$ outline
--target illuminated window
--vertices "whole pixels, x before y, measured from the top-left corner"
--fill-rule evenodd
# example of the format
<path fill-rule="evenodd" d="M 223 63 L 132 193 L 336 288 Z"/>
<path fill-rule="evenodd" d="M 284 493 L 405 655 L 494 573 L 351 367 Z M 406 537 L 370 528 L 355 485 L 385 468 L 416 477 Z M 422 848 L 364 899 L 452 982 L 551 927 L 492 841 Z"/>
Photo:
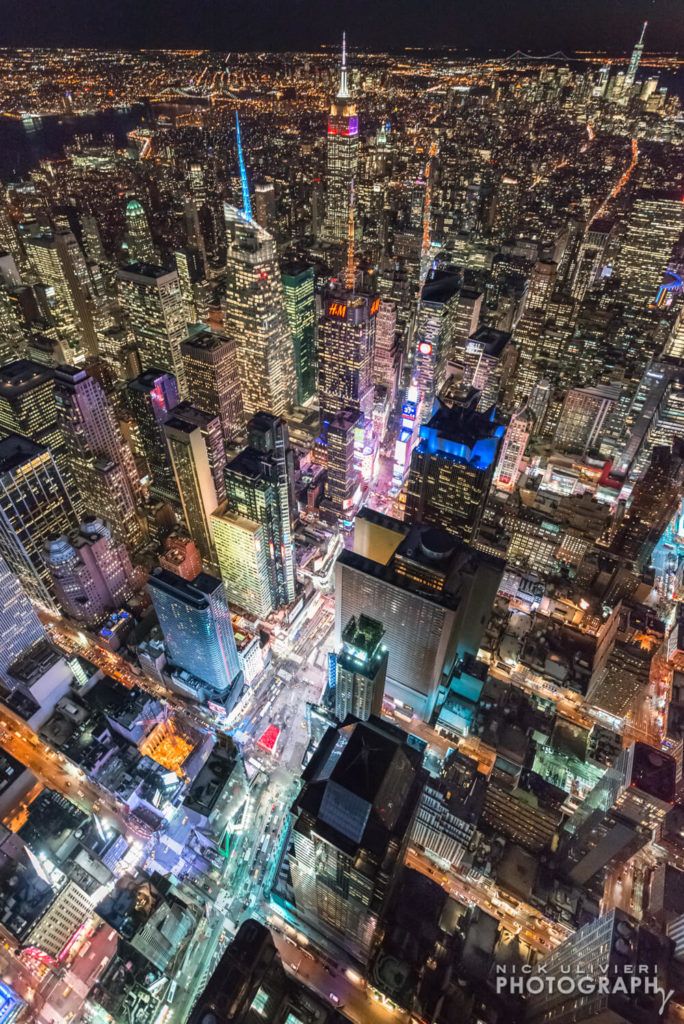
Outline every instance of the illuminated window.
<path fill-rule="evenodd" d="M 263 988 L 259 988 L 250 1007 L 250 1009 L 254 1010 L 262 1016 L 267 1017 L 267 1008 L 269 1000 L 269 995 Z"/>

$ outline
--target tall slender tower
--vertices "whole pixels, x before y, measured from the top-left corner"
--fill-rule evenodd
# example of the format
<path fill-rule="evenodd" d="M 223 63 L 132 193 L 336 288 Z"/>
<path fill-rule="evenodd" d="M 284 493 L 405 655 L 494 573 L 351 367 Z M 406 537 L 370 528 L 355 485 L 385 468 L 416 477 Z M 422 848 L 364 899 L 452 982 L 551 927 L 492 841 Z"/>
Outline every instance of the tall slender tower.
<path fill-rule="evenodd" d="M 227 512 L 256 526 L 261 525 L 269 564 L 267 568 L 271 607 L 278 608 L 293 602 L 296 592 L 295 552 L 293 538 L 295 509 L 293 488 L 294 468 L 287 426 L 284 420 L 261 411 L 247 425 L 249 445 L 226 466 Z M 244 549 L 236 551 L 234 545 L 218 544 L 222 572 L 229 596 L 239 594 L 243 578 L 242 566 L 231 560 L 237 554 L 237 563 L 244 561 Z"/>
<path fill-rule="evenodd" d="M 118 270 L 119 297 L 138 350 L 143 371 L 154 368 L 168 371 L 176 377 L 179 393 L 182 398 L 186 398 L 186 384 L 180 346 L 187 336 L 187 328 L 185 310 L 178 272 L 143 263 L 132 263 Z"/>
<path fill-rule="evenodd" d="M 644 21 L 641 35 L 632 52 L 627 72 L 624 83 L 625 88 L 630 88 L 634 83 L 644 47 L 644 38 L 648 22 Z"/>
<path fill-rule="evenodd" d="M 225 213 L 228 236 L 228 255 L 226 265 L 226 303 L 225 314 L 226 334 L 237 342 L 237 354 L 244 413 L 247 419 L 263 409 L 278 417 L 288 411 L 296 397 L 296 383 L 292 337 L 286 314 L 283 289 L 274 239 L 253 220 L 233 207 L 225 206 Z"/>
<path fill-rule="evenodd" d="M 78 527 L 78 519 L 60 473 L 50 452 L 32 441 L 15 434 L 9 434 L 0 441 L 0 557 L 4 558 L 11 571 L 17 576 L 31 599 L 56 610 L 55 591 L 51 577 L 43 557 L 43 545 L 50 535 L 68 533 Z"/>
<path fill-rule="evenodd" d="M 351 100 L 349 89 L 346 56 L 346 38 L 343 34 L 340 83 L 337 95 L 331 105 L 327 128 L 327 163 L 326 182 L 327 194 L 326 217 L 323 234 L 326 241 L 334 243 L 343 243 L 347 237 L 347 229 L 352 182 L 357 175 L 358 161 L 358 119 L 356 107 Z"/>
<path fill-rule="evenodd" d="M 86 370 L 68 366 L 59 366 L 55 372 L 55 392 L 59 425 L 63 433 L 66 457 L 78 489 L 78 499 L 87 510 L 102 519 L 111 521 L 118 540 L 135 544 L 143 540 L 136 507 L 141 498 L 141 487 L 132 453 L 124 441 L 113 407 L 97 379 Z"/>

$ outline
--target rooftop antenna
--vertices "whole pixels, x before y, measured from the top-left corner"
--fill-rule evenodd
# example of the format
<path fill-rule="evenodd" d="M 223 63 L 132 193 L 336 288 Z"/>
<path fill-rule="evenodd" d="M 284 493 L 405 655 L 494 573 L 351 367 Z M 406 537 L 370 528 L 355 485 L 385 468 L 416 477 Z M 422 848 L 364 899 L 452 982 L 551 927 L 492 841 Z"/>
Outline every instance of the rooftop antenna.
<path fill-rule="evenodd" d="M 238 112 L 236 111 L 235 115 L 236 129 L 236 137 L 238 161 L 239 171 L 241 182 L 243 211 L 246 217 L 251 220 L 253 219 L 251 201 L 242 145 L 241 132 Z"/>
<path fill-rule="evenodd" d="M 648 24 L 648 20 L 643 23 L 642 32 L 639 41 L 639 45 L 643 45 L 645 36 L 645 32 Z"/>
<path fill-rule="evenodd" d="M 340 83 L 337 98 L 342 99 L 349 99 L 349 92 L 346 53 L 346 32 L 343 32 L 342 43 L 341 65 L 340 68 Z"/>

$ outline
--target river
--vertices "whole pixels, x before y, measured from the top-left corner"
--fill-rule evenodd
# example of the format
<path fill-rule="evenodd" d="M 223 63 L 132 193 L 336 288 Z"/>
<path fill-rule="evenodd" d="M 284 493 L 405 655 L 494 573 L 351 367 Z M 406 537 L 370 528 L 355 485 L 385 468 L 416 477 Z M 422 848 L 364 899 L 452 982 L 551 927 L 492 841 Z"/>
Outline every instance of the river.
<path fill-rule="evenodd" d="M 126 145 L 126 133 L 141 123 L 144 113 L 143 105 L 138 105 L 126 110 L 111 109 L 92 114 L 70 117 L 66 115 L 44 117 L 37 128 L 27 128 L 21 121 L 0 117 L 0 181 L 8 182 L 26 176 L 42 159 L 60 157 L 63 153 L 65 145 L 69 143 L 78 135 L 92 135 L 96 141 L 100 141 L 107 135 L 113 135 L 118 147 Z"/>

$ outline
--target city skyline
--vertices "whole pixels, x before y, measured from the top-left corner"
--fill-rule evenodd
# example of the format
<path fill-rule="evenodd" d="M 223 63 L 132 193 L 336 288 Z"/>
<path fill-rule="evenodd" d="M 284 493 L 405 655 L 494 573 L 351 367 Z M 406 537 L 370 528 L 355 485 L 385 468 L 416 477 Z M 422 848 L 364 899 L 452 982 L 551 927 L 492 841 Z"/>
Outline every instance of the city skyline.
<path fill-rule="evenodd" d="M 669 3 L 541 4 L 495 0 L 483 12 L 411 0 L 338 10 L 303 0 L 251 9 L 122 3 L 117 26 L 77 0 L 60 5 L 72 42 L 107 35 L 107 48 L 38 47 L 59 25 L 42 0 L 29 0 L 8 29 L 33 18 L 29 42 L 0 51 L 0 1024 L 598 1024 L 676 1024 L 684 1012 L 684 57 L 657 49 L 677 41 Z"/>

